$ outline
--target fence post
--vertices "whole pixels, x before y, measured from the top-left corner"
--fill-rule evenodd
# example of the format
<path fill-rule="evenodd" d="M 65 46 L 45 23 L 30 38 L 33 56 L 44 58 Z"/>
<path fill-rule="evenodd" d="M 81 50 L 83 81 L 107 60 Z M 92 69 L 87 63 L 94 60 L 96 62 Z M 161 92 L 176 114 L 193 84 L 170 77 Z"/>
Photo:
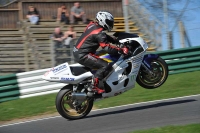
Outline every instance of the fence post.
<path fill-rule="evenodd" d="M 169 31 L 168 33 L 169 41 L 169 48 L 172 49 L 173 49 L 173 36 L 172 32 Z"/>
<path fill-rule="evenodd" d="M 51 65 L 53 68 L 56 64 L 55 57 L 55 48 L 54 43 L 52 39 L 50 39 L 50 44 L 51 58 Z"/>
<path fill-rule="evenodd" d="M 19 21 L 22 21 L 23 17 L 23 11 L 22 6 L 22 2 L 19 1 L 18 4 L 18 9 L 19 9 L 18 13 Z"/>
<path fill-rule="evenodd" d="M 30 70 L 29 67 L 29 54 L 28 49 L 29 51 L 28 46 L 29 41 L 28 43 L 29 38 L 28 33 L 29 32 L 27 28 L 24 24 L 23 22 L 22 30 L 23 28 L 23 33 L 26 38 L 27 39 L 23 42 L 24 46 L 24 57 L 25 71 L 29 71 Z"/>
<path fill-rule="evenodd" d="M 70 50 L 71 58 L 71 62 L 69 63 L 73 64 L 74 62 L 73 50 L 74 46 L 75 40 L 72 40 L 70 44 Z"/>
<path fill-rule="evenodd" d="M 30 44 L 33 54 L 32 54 L 34 57 L 35 61 L 34 61 L 36 69 L 41 69 L 41 60 L 39 58 L 38 46 L 35 44 L 34 43 L 35 39 L 31 39 L 29 40 Z"/>
<path fill-rule="evenodd" d="M 124 0 L 122 1 L 123 5 L 123 13 L 125 24 L 125 31 L 128 32 L 129 32 L 129 27 L 128 14 L 128 0 Z"/>
<path fill-rule="evenodd" d="M 28 71 L 29 71 L 29 62 L 28 55 L 28 51 L 27 44 L 28 46 L 27 42 L 28 43 L 27 39 L 24 43 L 24 54 L 25 66 L 25 70 Z"/>
<path fill-rule="evenodd" d="M 185 46 L 185 42 L 184 39 L 185 41 L 184 36 L 184 30 L 183 25 L 181 21 L 179 21 L 179 23 L 180 35 L 181 45 L 183 49 Z"/>
<path fill-rule="evenodd" d="M 162 26 L 158 25 L 158 27 L 157 31 L 158 35 L 156 39 L 157 41 L 158 47 L 159 45 L 158 50 L 163 50 L 162 41 L 162 37 L 161 39 L 162 33 Z"/>

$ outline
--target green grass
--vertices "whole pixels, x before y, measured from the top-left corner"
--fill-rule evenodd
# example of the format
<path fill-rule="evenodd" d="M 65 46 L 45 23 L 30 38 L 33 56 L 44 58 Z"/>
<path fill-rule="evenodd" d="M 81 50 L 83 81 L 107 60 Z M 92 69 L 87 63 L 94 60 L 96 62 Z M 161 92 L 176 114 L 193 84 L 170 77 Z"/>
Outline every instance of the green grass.
<path fill-rule="evenodd" d="M 168 98 L 177 97 L 196 94 L 200 94 L 200 86 L 199 82 L 200 76 L 200 71 L 196 71 L 196 72 L 185 73 L 181 74 L 171 75 L 168 78 L 168 79 L 164 85 L 156 89 L 151 90 L 145 89 L 141 87 L 138 85 L 133 89 L 130 90 L 126 92 L 121 95 L 103 100 L 99 101 L 94 104 L 96 108 L 102 108 L 127 104 L 146 101 L 153 100 Z M 55 100 L 56 94 L 49 94 L 51 95 L 47 95 L 16 100 L 2 103 L 0 103 L 0 121 L 5 121 L 14 119 L 19 118 L 21 118 L 50 113 L 56 112 L 55 105 Z"/>
<path fill-rule="evenodd" d="M 2 103 L 0 103 L 0 121 L 5 121 L 14 119 L 19 118 L 29 117 L 31 116 L 40 115 L 48 113 L 52 113 L 56 112 L 55 104 L 55 100 L 56 94 L 49 94 L 51 95 L 47 95 L 41 96 L 28 98 L 11 101 L 6 102 Z"/>
<path fill-rule="evenodd" d="M 135 131 L 130 133 L 200 133 L 200 124 L 189 124 L 191 125 L 179 126 L 168 126 L 159 128 L 155 128 L 147 130 Z"/>
<path fill-rule="evenodd" d="M 137 84 L 135 88 L 130 90 L 126 92 L 121 95 L 103 100 L 95 103 L 96 107 L 99 108 L 103 108 L 112 106 L 116 106 L 125 104 L 141 102 L 153 100 L 169 98 L 176 97 L 184 96 L 189 95 L 200 94 L 200 86 L 199 82 L 200 76 L 200 71 L 196 71 L 196 72 L 185 73 L 173 75 L 170 75 L 165 83 L 160 87 L 156 89 L 145 89 L 141 87 Z"/>

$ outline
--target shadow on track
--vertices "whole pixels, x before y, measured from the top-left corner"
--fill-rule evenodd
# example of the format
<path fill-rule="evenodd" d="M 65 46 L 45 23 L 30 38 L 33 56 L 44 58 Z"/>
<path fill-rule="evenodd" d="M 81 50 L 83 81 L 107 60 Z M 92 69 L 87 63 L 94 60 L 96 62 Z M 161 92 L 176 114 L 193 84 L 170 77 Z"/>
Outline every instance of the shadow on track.
<path fill-rule="evenodd" d="M 146 109 L 155 108 L 159 107 L 172 105 L 185 103 L 197 101 L 193 99 L 188 99 L 190 100 L 181 100 L 177 101 L 163 102 L 157 103 L 155 104 L 142 106 L 138 107 L 134 107 L 126 109 L 125 109 L 114 111 L 104 113 L 92 115 L 88 116 L 85 118 L 84 119 L 88 118 L 97 117 L 108 115 L 115 114 L 123 113 L 131 111 L 143 110 Z"/>

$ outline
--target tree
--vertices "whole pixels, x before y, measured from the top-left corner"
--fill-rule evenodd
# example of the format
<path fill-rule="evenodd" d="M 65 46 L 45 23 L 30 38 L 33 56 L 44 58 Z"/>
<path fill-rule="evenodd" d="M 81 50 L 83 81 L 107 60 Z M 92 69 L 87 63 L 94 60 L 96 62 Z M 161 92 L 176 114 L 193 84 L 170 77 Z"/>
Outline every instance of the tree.
<path fill-rule="evenodd" d="M 187 10 L 187 5 L 188 7 L 189 3 L 200 4 L 200 1 L 196 0 L 167 0 L 168 14 L 170 19 L 175 20 L 178 18 L 183 21 L 184 20 L 190 19 L 189 18 L 189 16 L 184 16 L 184 11 Z M 161 20 L 163 20 L 163 0 L 139 0 L 145 7 Z M 173 5 L 177 5 L 180 4 L 179 9 L 176 8 L 178 7 Z"/>
<path fill-rule="evenodd" d="M 178 25 L 179 20 L 180 21 L 185 22 L 187 21 L 190 22 L 195 19 L 195 12 L 198 12 L 198 9 L 200 9 L 200 1 L 198 0 L 166 0 L 167 2 L 167 6 L 169 22 L 169 27 L 166 28 L 166 34 L 168 46 L 169 49 L 173 47 L 172 40 L 169 39 L 172 39 L 172 34 L 175 29 Z M 164 16 L 163 9 L 163 0 L 139 0 L 149 11 L 159 18 L 159 19 L 164 21 L 163 16 Z M 190 42 L 188 38 L 188 34 L 187 36 L 185 31 L 186 38 L 188 42 Z M 168 26 L 167 22 L 166 25 L 167 26 Z"/>

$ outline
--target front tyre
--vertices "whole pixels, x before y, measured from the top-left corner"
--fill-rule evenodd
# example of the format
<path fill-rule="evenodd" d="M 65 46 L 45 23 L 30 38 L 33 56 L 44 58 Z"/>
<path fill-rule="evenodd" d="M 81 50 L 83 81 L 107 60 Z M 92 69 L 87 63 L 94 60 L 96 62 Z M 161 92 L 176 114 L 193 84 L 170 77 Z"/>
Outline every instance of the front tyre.
<path fill-rule="evenodd" d="M 59 114 L 63 117 L 67 119 L 73 120 L 78 119 L 84 118 L 91 110 L 93 106 L 93 99 L 87 99 L 79 104 L 78 106 L 74 106 L 74 103 L 78 101 L 73 100 L 71 96 L 72 92 L 72 85 L 68 85 L 64 87 L 58 92 L 56 99 L 56 107 Z"/>
<path fill-rule="evenodd" d="M 152 69 L 153 75 L 149 73 L 142 67 L 141 68 L 139 72 L 136 80 L 139 85 L 144 88 L 149 89 L 153 89 L 158 87 L 162 85 L 166 80 L 168 76 L 168 66 L 164 60 L 162 58 L 158 57 L 158 58 L 153 60 L 150 65 L 151 65 Z"/>

